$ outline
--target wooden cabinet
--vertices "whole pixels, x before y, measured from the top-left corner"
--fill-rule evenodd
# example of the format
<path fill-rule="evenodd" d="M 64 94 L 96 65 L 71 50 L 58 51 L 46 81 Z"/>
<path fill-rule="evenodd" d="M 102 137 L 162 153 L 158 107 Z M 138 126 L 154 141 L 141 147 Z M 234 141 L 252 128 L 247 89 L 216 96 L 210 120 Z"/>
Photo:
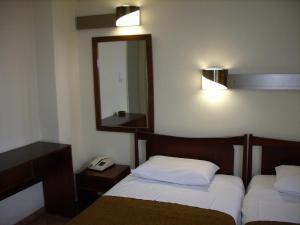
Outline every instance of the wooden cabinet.
<path fill-rule="evenodd" d="M 102 195 L 103 193 L 107 191 L 122 179 L 130 173 L 130 168 L 126 165 L 115 165 L 101 172 L 87 169 L 76 175 L 77 189 L 78 197 L 79 209 L 82 210 L 86 208 Z"/>

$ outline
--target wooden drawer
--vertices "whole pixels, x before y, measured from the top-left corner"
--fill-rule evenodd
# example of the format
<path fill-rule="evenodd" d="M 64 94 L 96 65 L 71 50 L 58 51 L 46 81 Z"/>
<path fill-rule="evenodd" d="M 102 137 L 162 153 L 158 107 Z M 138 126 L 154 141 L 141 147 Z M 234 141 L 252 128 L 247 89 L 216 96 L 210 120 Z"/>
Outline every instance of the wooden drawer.
<path fill-rule="evenodd" d="M 76 179 L 78 187 L 78 189 L 81 189 L 90 191 L 101 192 L 105 192 L 108 190 L 130 173 L 130 169 L 129 166 L 121 165 L 115 165 L 111 167 L 102 172 L 90 170 L 87 169 L 80 173 L 76 175 Z"/>
<path fill-rule="evenodd" d="M 34 174 L 33 167 L 31 162 L 29 162 L 10 169 L 4 171 L 0 173 L 0 194 L 1 194 L 11 189 L 17 188 L 17 187 L 25 184 L 34 179 Z"/>
<path fill-rule="evenodd" d="M 79 189 L 94 191 L 99 192 L 105 192 L 115 185 L 113 184 L 115 184 L 112 180 L 102 179 L 97 177 L 93 177 L 83 176 L 77 175 L 76 178 L 77 184 L 79 187 Z"/>

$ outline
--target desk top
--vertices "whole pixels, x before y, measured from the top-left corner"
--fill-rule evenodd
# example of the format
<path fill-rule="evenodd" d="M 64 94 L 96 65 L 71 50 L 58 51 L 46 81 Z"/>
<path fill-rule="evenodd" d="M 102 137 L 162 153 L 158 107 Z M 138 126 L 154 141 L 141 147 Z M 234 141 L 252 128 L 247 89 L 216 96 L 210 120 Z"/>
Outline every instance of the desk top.
<path fill-rule="evenodd" d="M 114 165 L 110 167 L 103 171 L 98 171 L 87 169 L 86 169 L 79 174 L 80 175 L 92 177 L 96 177 L 106 179 L 111 179 L 111 180 L 115 179 L 127 171 L 128 171 L 129 173 L 130 169 L 128 165 L 122 165 L 114 164 Z"/>
<path fill-rule="evenodd" d="M 56 143 L 44 142 L 36 142 L 31 144 L 14 149 L 7 151 L 3 153 L 0 153 L 0 172 L 19 165 L 26 162 L 36 159 L 40 158 L 47 155 L 61 150 L 70 147 L 70 145 Z"/>

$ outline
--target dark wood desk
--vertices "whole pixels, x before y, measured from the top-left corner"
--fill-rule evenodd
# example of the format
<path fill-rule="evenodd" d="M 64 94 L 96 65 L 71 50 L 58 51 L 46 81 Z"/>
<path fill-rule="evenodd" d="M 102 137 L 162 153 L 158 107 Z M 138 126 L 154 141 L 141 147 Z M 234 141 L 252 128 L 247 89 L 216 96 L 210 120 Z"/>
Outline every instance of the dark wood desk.
<path fill-rule="evenodd" d="M 71 145 L 43 142 L 37 142 L 32 144 L 5 152 L 0 154 L 0 201 L 28 187 L 41 181 L 43 181 L 43 185 L 45 205 L 46 210 L 51 213 L 59 214 L 65 216 L 74 216 L 76 212 L 75 201 L 74 176 L 72 162 Z"/>

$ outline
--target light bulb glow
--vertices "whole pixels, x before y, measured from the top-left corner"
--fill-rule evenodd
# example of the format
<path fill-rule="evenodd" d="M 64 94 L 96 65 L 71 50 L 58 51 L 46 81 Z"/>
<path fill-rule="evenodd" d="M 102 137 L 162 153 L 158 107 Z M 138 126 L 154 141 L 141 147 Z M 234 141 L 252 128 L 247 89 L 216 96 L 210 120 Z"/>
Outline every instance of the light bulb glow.
<path fill-rule="evenodd" d="M 140 25 L 140 10 L 137 10 L 133 12 L 128 14 L 121 17 L 116 20 L 116 25 L 117 27 L 128 26 L 136 26 Z"/>
<path fill-rule="evenodd" d="M 202 89 L 205 90 L 226 90 L 227 88 L 227 87 L 223 85 L 216 82 L 212 81 L 208 79 L 203 76 L 202 77 Z"/>
<path fill-rule="evenodd" d="M 217 70 L 223 70 L 223 68 L 219 67 L 210 67 L 204 70 L 214 70 L 212 71 Z"/>

